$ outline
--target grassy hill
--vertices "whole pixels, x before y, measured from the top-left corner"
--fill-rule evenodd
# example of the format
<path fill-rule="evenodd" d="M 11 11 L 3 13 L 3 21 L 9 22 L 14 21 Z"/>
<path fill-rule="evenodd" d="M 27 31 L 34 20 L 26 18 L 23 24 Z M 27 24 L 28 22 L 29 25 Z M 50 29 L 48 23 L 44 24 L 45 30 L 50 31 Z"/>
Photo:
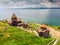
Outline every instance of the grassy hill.
<path fill-rule="evenodd" d="M 38 37 L 27 32 L 22 30 L 22 29 L 17 28 L 12 26 L 10 26 L 6 23 L 0 22 L 0 28 L 1 26 L 0 31 L 0 45 L 46 45 L 54 38 L 49 37 L 51 38 L 46 38 Z"/>
<path fill-rule="evenodd" d="M 57 30 L 58 31 L 60 31 L 60 26 L 49 26 Z"/>
<path fill-rule="evenodd" d="M 57 44 L 55 45 L 60 45 L 60 39 Z"/>

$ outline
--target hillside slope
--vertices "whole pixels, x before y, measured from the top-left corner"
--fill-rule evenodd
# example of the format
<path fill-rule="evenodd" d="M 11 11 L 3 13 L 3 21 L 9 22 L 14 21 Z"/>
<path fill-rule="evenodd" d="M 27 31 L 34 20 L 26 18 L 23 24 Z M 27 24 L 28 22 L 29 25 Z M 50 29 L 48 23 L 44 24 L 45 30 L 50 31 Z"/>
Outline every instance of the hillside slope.
<path fill-rule="evenodd" d="M 0 32 L 0 45 L 46 45 L 54 38 L 49 37 L 51 38 L 44 38 L 35 36 L 25 31 L 23 31 L 23 30 L 12 26 L 8 26 L 8 24 L 5 26 L 2 27 L 7 29 L 4 29 L 4 31 L 1 27 Z M 2 21 L 0 24 L 0 28 L 2 25 L 1 23 L 3 23 L 4 26 L 5 25 Z M 7 27 L 8 28 L 6 28 L 6 27 Z"/>

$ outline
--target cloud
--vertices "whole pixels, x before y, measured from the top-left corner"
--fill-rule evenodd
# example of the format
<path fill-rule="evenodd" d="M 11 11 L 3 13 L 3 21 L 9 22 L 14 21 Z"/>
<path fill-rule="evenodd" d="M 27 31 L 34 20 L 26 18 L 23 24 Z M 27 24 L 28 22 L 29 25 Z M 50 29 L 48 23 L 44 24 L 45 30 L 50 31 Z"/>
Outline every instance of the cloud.
<path fill-rule="evenodd" d="M 52 6 L 52 3 L 46 0 L 0 0 L 0 9 L 1 7 L 6 8 L 4 7 L 8 8 L 12 8 L 10 7 L 17 8 L 21 8 L 32 7 L 36 7 L 47 6 L 47 7 Z M 56 1 L 58 2 L 59 0 Z M 59 4 L 60 6 L 60 3 L 58 3 Z"/>
<path fill-rule="evenodd" d="M 35 5 L 39 4 L 39 2 L 37 2 L 33 0 L 34 1 L 30 0 L 0 0 L 0 7 L 29 7 L 29 6 L 33 7 Z"/>

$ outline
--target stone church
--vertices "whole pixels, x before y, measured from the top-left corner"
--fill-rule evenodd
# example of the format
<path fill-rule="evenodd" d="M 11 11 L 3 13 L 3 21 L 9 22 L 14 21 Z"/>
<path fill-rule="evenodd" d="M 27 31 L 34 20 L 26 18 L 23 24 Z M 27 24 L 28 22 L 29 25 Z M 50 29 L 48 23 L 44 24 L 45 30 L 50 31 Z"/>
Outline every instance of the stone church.
<path fill-rule="evenodd" d="M 21 20 L 21 18 L 17 18 L 16 14 L 14 12 L 11 18 L 12 19 L 8 21 L 8 24 L 12 26 L 17 26 L 25 28 L 29 28 L 29 25 Z"/>

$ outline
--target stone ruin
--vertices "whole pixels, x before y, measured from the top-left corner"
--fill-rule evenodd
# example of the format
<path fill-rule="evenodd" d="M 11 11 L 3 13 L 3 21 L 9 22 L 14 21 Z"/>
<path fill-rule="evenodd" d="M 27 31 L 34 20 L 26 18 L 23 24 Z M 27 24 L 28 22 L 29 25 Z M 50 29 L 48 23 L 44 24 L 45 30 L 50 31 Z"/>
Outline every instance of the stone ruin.
<path fill-rule="evenodd" d="M 12 26 L 17 26 L 25 28 L 29 28 L 29 25 L 23 22 L 22 21 L 19 17 L 18 19 L 15 13 L 14 12 L 11 18 L 12 19 L 8 21 L 8 24 Z"/>
<path fill-rule="evenodd" d="M 37 32 L 39 36 L 44 37 L 49 37 L 50 36 L 49 33 L 49 28 L 47 28 L 47 26 L 43 24 L 42 24 L 38 30 L 37 28 Z"/>

